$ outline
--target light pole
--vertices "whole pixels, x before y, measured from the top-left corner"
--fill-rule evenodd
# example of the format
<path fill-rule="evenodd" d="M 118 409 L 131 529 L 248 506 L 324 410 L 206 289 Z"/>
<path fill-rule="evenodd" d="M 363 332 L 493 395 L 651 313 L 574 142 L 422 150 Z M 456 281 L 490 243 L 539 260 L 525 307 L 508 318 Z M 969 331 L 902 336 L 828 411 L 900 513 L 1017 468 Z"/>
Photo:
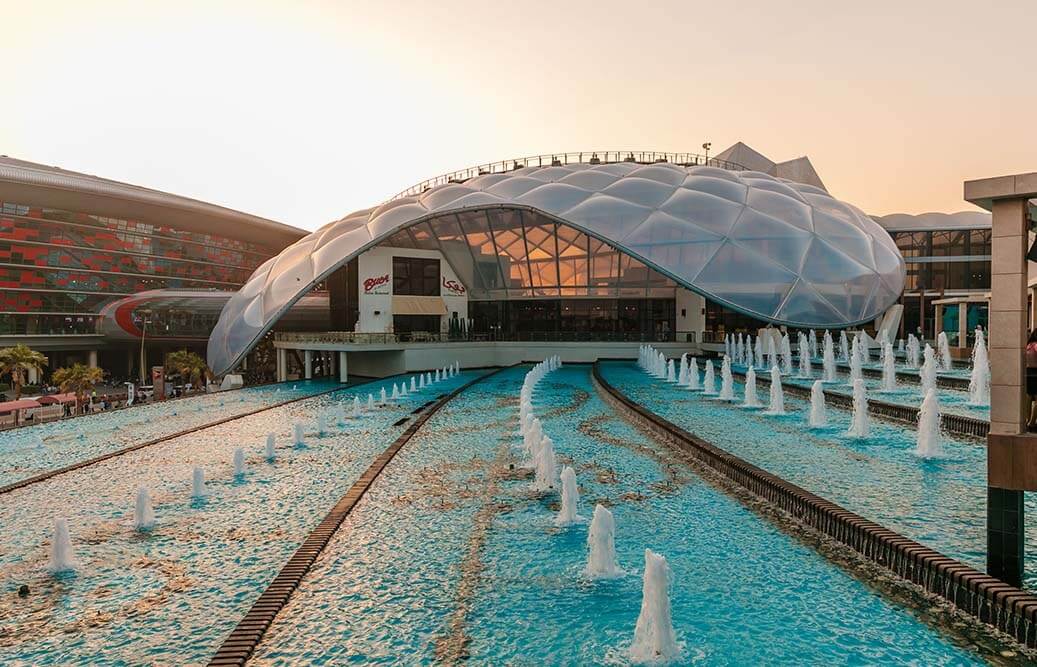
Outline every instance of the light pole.
<path fill-rule="evenodd" d="M 711 147 L 711 142 L 706 142 L 701 145 L 705 152 L 705 161 L 707 167 L 708 165 L 709 155 L 709 151 Z"/>
<path fill-rule="evenodd" d="M 145 356 L 145 345 L 146 327 L 148 323 L 148 318 L 152 313 L 152 311 L 146 309 L 139 311 L 142 317 L 141 337 L 140 356 L 140 379 L 142 385 L 146 384 L 146 380 L 145 367 L 146 363 Z"/>

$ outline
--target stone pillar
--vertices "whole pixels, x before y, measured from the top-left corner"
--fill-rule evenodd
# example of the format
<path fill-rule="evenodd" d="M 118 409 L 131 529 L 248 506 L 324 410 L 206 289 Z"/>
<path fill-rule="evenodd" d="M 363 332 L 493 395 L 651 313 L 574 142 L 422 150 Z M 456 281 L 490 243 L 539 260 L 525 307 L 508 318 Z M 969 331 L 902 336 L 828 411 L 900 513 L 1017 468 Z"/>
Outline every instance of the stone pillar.
<path fill-rule="evenodd" d="M 1013 199 L 993 201 L 990 323 L 989 342 L 991 371 L 991 434 L 1013 435 L 1026 432 L 1029 403 L 1025 390 L 1025 365 L 1024 352 L 1026 337 L 1027 277 L 1028 219 L 1025 200 Z"/>
<path fill-rule="evenodd" d="M 308 380 L 312 379 L 313 371 L 313 352 L 310 350 L 304 350 L 304 377 Z"/>
<path fill-rule="evenodd" d="M 98 364 L 98 350 L 90 350 L 88 353 L 88 366 L 91 368 L 97 368 Z"/>
<path fill-rule="evenodd" d="M 1033 446 L 1025 436 L 1030 402 L 1025 390 L 1025 347 L 1027 335 L 1027 284 L 1028 216 L 1026 199 L 1006 199 L 992 202 L 993 217 L 989 343 L 991 370 L 991 422 L 988 446 L 987 573 L 1012 585 L 1021 587 L 1023 570 L 1024 528 L 1023 489 L 1032 487 L 1032 465 L 1035 460 Z"/>
<path fill-rule="evenodd" d="M 287 351 L 282 348 L 276 348 L 277 382 L 285 382 L 287 379 Z"/>
<path fill-rule="evenodd" d="M 338 377 L 340 383 L 348 383 L 348 376 L 347 351 L 339 351 L 337 355 L 338 357 Z"/>

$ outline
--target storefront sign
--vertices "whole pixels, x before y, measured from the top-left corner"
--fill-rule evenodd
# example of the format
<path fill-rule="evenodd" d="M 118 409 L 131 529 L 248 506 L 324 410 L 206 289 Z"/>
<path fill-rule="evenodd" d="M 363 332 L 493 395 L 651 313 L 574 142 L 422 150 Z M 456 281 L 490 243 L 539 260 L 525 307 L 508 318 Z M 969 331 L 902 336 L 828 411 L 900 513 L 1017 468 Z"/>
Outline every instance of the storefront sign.
<path fill-rule="evenodd" d="M 449 280 L 444 277 L 442 279 L 442 286 L 449 294 L 460 296 L 466 294 L 466 288 L 458 282 L 454 280 Z"/>
<path fill-rule="evenodd" d="M 364 294 L 389 294 L 389 287 L 390 275 L 386 274 L 382 276 L 366 278 L 363 283 Z"/>

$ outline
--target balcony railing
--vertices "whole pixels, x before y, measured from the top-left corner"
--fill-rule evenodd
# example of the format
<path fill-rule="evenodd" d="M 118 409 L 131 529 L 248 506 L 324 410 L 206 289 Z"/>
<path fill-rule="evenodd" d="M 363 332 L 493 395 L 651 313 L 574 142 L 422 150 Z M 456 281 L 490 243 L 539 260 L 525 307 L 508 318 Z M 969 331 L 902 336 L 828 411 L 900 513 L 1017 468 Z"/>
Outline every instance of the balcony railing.
<path fill-rule="evenodd" d="M 544 167 L 583 163 L 592 164 L 605 164 L 627 162 L 645 165 L 659 163 L 669 163 L 681 166 L 710 166 L 737 171 L 748 170 L 741 164 L 693 153 L 679 153 L 648 151 L 586 151 L 564 153 L 546 154 L 505 160 L 481 165 L 448 173 L 425 180 L 395 195 L 386 201 L 391 201 L 404 197 L 418 195 L 434 187 L 450 183 L 460 183 L 480 175 L 499 173 L 504 173 L 525 167 Z"/>
<path fill-rule="evenodd" d="M 388 345 L 418 343 L 520 342 L 633 342 L 642 343 L 679 342 L 695 343 L 699 334 L 694 331 L 684 331 L 651 333 L 635 332 L 617 332 L 567 331 L 470 333 L 464 336 L 427 332 L 393 333 L 328 332 L 275 332 L 274 337 L 275 342 L 287 343 L 314 344 Z"/>

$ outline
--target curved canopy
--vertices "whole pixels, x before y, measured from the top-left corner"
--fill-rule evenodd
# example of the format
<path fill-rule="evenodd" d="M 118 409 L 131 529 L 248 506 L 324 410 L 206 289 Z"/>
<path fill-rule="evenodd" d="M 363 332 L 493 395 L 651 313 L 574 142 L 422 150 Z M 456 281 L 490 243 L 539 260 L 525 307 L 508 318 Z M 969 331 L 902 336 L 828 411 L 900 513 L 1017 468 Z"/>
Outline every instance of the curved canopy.
<path fill-rule="evenodd" d="M 905 278 L 905 263 L 889 235 L 865 214 L 816 187 L 787 181 L 759 172 L 661 164 L 612 163 L 523 168 L 436 187 L 416 196 L 396 199 L 375 208 L 362 210 L 322 227 L 263 264 L 225 306 L 208 343 L 209 364 L 218 374 L 231 369 L 295 301 L 344 263 L 405 228 L 458 213 L 491 209 L 521 209 L 541 215 L 609 244 L 687 288 L 725 306 L 763 320 L 795 326 L 842 327 L 874 319 L 899 298 Z"/>

